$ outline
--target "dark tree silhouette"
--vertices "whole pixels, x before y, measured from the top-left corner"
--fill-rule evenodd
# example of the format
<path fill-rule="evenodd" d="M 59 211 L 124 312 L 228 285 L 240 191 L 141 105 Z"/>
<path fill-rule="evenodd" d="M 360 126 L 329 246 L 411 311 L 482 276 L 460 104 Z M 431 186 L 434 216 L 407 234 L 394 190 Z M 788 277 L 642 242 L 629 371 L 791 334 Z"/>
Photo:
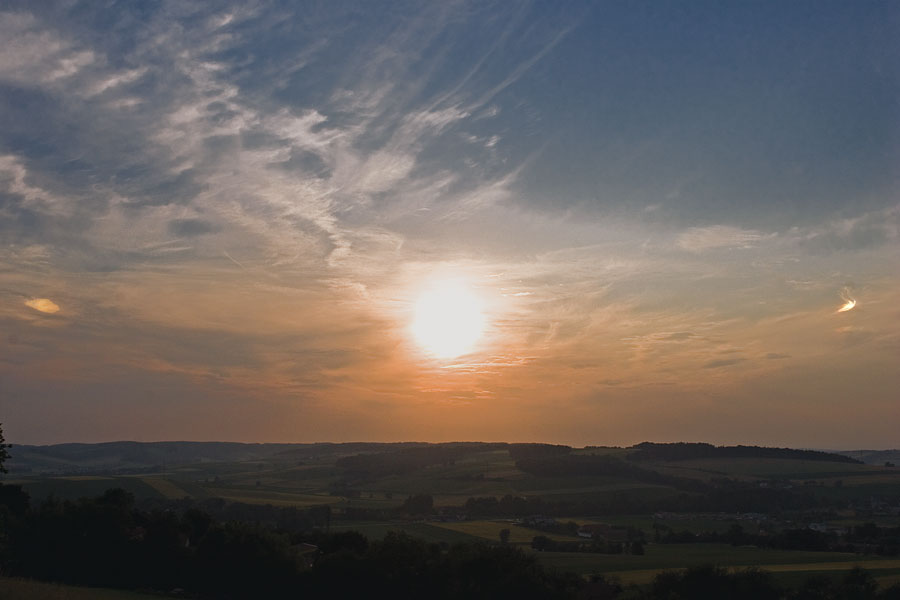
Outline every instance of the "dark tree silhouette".
<path fill-rule="evenodd" d="M 7 449 L 13 446 L 10 444 L 6 444 L 3 434 L 2 427 L 2 423 L 0 423 L 0 473 L 7 473 L 8 471 L 4 465 L 5 461 L 10 458 L 10 456 Z"/>
<path fill-rule="evenodd" d="M 428 494 L 417 494 L 410 496 L 406 499 L 401 507 L 402 511 L 412 515 L 423 515 L 432 514 L 434 510 L 433 503 L 433 497 Z"/>

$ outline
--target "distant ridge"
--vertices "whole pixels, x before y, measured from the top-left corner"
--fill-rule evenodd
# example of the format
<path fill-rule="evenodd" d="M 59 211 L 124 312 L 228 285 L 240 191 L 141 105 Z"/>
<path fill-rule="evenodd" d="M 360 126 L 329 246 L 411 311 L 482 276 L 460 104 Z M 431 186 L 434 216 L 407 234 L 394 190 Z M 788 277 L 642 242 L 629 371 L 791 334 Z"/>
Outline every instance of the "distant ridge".
<path fill-rule="evenodd" d="M 373 443 L 359 442 L 337 443 L 262 443 L 174 441 L 154 442 L 117 441 L 97 443 L 68 443 L 42 446 L 32 445 L 15 445 L 7 465 L 12 474 L 55 474 L 128 472 L 202 462 L 226 462 L 263 460 L 276 456 L 298 458 L 311 454 L 351 454 L 426 445 L 418 442 L 392 443 Z"/>
<path fill-rule="evenodd" d="M 446 450 L 480 446 L 497 448 L 507 447 L 516 459 L 549 454 L 566 454 L 574 449 L 568 446 L 536 443 L 474 442 L 459 443 L 395 442 L 250 443 L 230 442 L 199 442 L 183 441 L 149 442 L 118 441 L 98 443 L 69 443 L 43 446 L 31 445 L 15 445 L 11 451 L 12 459 L 7 462 L 11 475 L 46 474 L 109 474 L 146 471 L 179 465 L 203 462 L 226 462 L 264 460 L 274 458 L 304 460 L 308 457 L 334 456 L 338 458 L 356 455 L 403 452 L 403 458 L 411 459 L 420 455 L 408 453 L 418 448 L 441 448 Z M 900 450 L 875 451 L 864 450 L 829 452 L 753 446 L 716 446 L 705 443 L 662 443 L 644 442 L 629 448 L 626 457 L 633 461 L 675 461 L 702 458 L 777 458 L 854 463 L 882 464 L 886 462 L 900 462 Z M 364 459 L 351 459 L 341 464 L 360 463 Z"/>
<path fill-rule="evenodd" d="M 889 449 L 885 450 L 861 450 L 839 451 L 834 451 L 834 453 L 854 458 L 867 464 L 882 465 L 887 462 L 895 464 L 900 464 L 900 449 Z"/>
<path fill-rule="evenodd" d="M 845 455 L 820 451 L 754 446 L 716 446 L 706 443 L 660 443 L 644 442 L 631 447 L 635 451 L 628 455 L 629 460 L 641 461 L 645 460 L 666 461 L 675 461 L 708 458 L 774 458 L 864 464 L 861 460 Z"/>

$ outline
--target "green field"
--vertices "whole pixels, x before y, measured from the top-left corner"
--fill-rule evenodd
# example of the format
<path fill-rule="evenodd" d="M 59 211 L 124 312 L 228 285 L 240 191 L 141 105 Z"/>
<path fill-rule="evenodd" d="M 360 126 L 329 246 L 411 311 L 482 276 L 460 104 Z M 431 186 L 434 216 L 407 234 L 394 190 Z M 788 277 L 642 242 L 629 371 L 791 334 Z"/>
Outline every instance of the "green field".
<path fill-rule="evenodd" d="M 868 569 L 889 570 L 900 569 L 900 559 L 886 559 L 845 553 L 778 550 L 749 547 L 735 547 L 724 544 L 647 544 L 644 556 L 582 553 L 537 553 L 539 561 L 546 566 L 562 571 L 569 571 L 584 575 L 595 573 L 614 574 L 626 582 L 645 583 L 660 571 L 709 564 L 728 567 L 759 567 L 767 570 L 784 572 L 811 571 L 845 571 L 858 564 Z"/>
<path fill-rule="evenodd" d="M 745 530 L 753 531 L 755 526 L 752 521 L 742 521 L 732 518 L 726 518 L 718 519 L 707 516 L 692 516 L 684 518 L 656 518 L 651 515 L 609 515 L 601 518 L 593 517 L 576 517 L 572 518 L 562 517 L 557 520 L 561 522 L 574 521 L 579 524 L 600 523 L 623 527 L 631 527 L 643 531 L 647 537 L 652 538 L 654 531 L 654 524 L 661 525 L 678 532 L 687 531 L 694 533 L 709 532 L 725 532 L 735 524 L 740 524 Z"/>
<path fill-rule="evenodd" d="M 773 574 L 775 580 L 784 587 L 795 588 L 800 586 L 808 579 L 813 576 L 824 576 L 836 579 L 855 566 L 862 566 L 871 572 L 880 586 L 888 587 L 900 579 L 900 568 L 896 567 L 886 568 L 873 567 L 865 563 L 837 563 L 814 563 L 785 565 L 779 564 L 757 566 L 753 564 L 753 568 L 760 568 Z M 616 578 L 624 584 L 645 585 L 651 583 L 656 576 L 665 570 L 655 569 L 648 570 L 637 570 L 614 572 L 609 572 L 604 575 Z M 740 571 L 751 566 L 735 566 L 728 569 L 734 571 Z"/>
<path fill-rule="evenodd" d="M 857 565 L 857 563 L 832 563 L 824 564 L 811 563 L 794 565 L 762 565 L 762 569 L 771 573 L 779 584 L 785 587 L 794 588 L 801 586 L 809 578 L 815 576 L 824 576 L 836 579 Z M 604 574 L 613 577 L 625 584 L 645 585 L 652 582 L 655 577 L 665 570 L 672 569 L 651 569 L 644 571 L 615 571 Z M 876 582 L 881 586 L 888 587 L 900 579 L 900 569 L 896 568 L 880 569 L 876 567 L 870 567 L 866 564 L 859 565 L 872 572 Z M 748 567 L 746 566 L 729 567 L 730 570 L 739 571 Z"/>
<path fill-rule="evenodd" d="M 290 506 L 305 507 L 338 503 L 344 501 L 342 497 L 323 494 L 308 494 L 283 491 L 277 491 L 271 487 L 267 488 L 223 488 L 214 489 L 214 496 L 237 502 L 252 504 L 270 504 L 274 506 Z"/>
<path fill-rule="evenodd" d="M 499 542 L 499 534 L 502 529 L 510 529 L 509 543 L 530 545 L 535 536 L 542 535 L 558 541 L 581 541 L 578 537 L 543 532 L 513 524 L 505 521 L 478 520 L 474 521 L 449 522 L 445 523 L 433 523 L 435 526 L 463 533 L 473 537 L 492 542 Z"/>
<path fill-rule="evenodd" d="M 171 465 L 164 469 L 128 476 L 96 474 L 79 474 L 50 477 L 16 477 L 37 502 L 50 495 L 63 499 L 96 496 L 111 487 L 121 487 L 134 494 L 139 501 L 190 498 L 198 500 L 216 497 L 238 502 L 300 508 L 328 504 L 340 510 L 347 507 L 387 511 L 399 508 L 410 494 L 431 494 L 437 507 L 461 507 L 472 497 L 502 497 L 506 495 L 543 498 L 550 502 L 643 502 L 662 500 L 685 492 L 666 485 L 636 481 L 625 476 L 536 476 L 519 470 L 507 449 L 479 450 L 407 473 L 348 479 L 345 470 L 335 464 L 340 456 L 354 453 L 338 447 L 316 452 L 308 448 L 299 453 L 275 454 L 267 458 L 227 462 L 206 461 Z M 640 464 L 644 468 L 654 468 L 665 474 L 704 479 L 723 477 L 748 480 L 785 480 L 827 501 L 847 502 L 862 497 L 897 494 L 900 489 L 900 470 L 875 466 L 833 462 L 768 458 L 723 458 Z M 723 532 L 736 523 L 753 533 L 754 522 L 691 514 L 683 518 L 656 519 L 648 515 L 583 515 L 575 520 L 580 523 L 599 522 L 642 529 L 649 540 L 653 539 L 655 523 L 676 531 Z M 483 520 L 476 525 L 452 523 L 435 525 L 491 541 L 497 540 L 500 527 Z M 626 455 L 630 450 L 617 448 L 574 449 L 574 454 Z M 529 543 L 536 532 L 512 527 L 513 543 Z M 873 519 L 848 514 L 833 523 L 853 525 Z M 879 524 L 890 525 L 900 522 L 882 517 Z M 815 481 L 817 485 L 803 486 L 805 481 Z"/>
<path fill-rule="evenodd" d="M 330 447 L 228 461 L 205 460 L 186 464 L 159 463 L 130 475 L 83 470 L 56 476 L 13 475 L 37 502 L 51 495 L 64 499 L 97 496 L 112 487 L 123 487 L 141 501 L 220 498 L 234 502 L 303 508 L 328 504 L 335 509 L 329 528 L 331 532 L 357 530 L 371 540 L 379 540 L 393 530 L 433 543 L 499 543 L 501 529 L 510 529 L 509 542 L 531 552 L 532 539 L 539 534 L 558 541 L 585 541 L 577 536 L 541 532 L 501 519 L 436 522 L 393 521 L 406 498 L 415 494 L 432 495 L 435 507 L 462 507 L 469 498 L 513 496 L 599 506 L 610 500 L 614 506 L 660 506 L 657 500 L 694 494 L 691 487 L 671 480 L 629 474 L 597 476 L 535 475 L 518 469 L 508 449 L 476 449 L 409 469 L 387 469 L 357 472 L 337 465 L 340 457 L 358 453 L 350 448 Z M 585 575 L 600 573 L 616 575 L 625 583 L 648 583 L 659 571 L 708 564 L 737 568 L 756 566 L 773 572 L 778 581 L 792 586 L 811 574 L 838 575 L 859 563 L 867 568 L 885 585 L 900 579 L 900 560 L 826 552 L 784 551 L 719 544 L 649 544 L 643 556 L 582 553 L 535 553 L 544 566 Z M 780 488 L 790 487 L 842 507 L 828 523 L 845 527 L 874 521 L 881 526 L 900 526 L 900 518 L 844 508 L 872 497 L 896 497 L 900 491 L 900 470 L 871 465 L 776 458 L 719 458 L 661 462 L 640 462 L 638 469 L 653 469 L 670 476 L 708 481 L 725 478 L 747 482 L 777 481 Z M 735 514 L 683 514 L 581 515 L 557 518 L 557 522 L 596 523 L 639 529 L 652 542 L 657 525 L 679 532 L 725 532 L 736 523 L 749 533 L 757 532 L 755 520 L 739 520 Z M 60 588 L 43 592 L 30 582 L 0 581 L 0 597 L 95 598 L 145 597 L 121 592 Z M 800 528 L 819 515 L 774 515 L 766 527 Z M 341 521 L 345 507 L 380 511 L 385 521 Z M 574 449 L 573 454 L 625 456 L 631 450 L 616 448 Z M 29 597 L 10 591 L 15 587 L 31 589 Z M 369 452 L 387 452 L 377 447 Z"/>
<path fill-rule="evenodd" d="M 59 499 L 75 499 L 83 497 L 95 497 L 101 495 L 108 489 L 117 487 L 133 493 L 137 498 L 160 498 L 165 497 L 151 485 L 139 478 L 138 477 L 78 477 L 26 478 L 20 479 L 22 487 L 30 494 L 33 499 L 42 500 L 51 495 Z"/>
<path fill-rule="evenodd" d="M 649 463 L 654 468 L 671 475 L 704 479 L 723 476 L 751 480 L 777 479 L 788 480 L 812 480 L 832 482 L 840 478 L 845 486 L 857 483 L 875 483 L 892 482 L 900 484 L 900 470 L 893 470 L 871 465 L 804 460 L 772 458 L 714 458 L 686 460 L 671 462 Z"/>
<path fill-rule="evenodd" d="M 470 543 L 484 540 L 476 536 L 458 530 L 442 527 L 437 523 L 353 523 L 333 525 L 329 528 L 331 532 L 348 531 L 352 530 L 360 532 L 368 538 L 374 540 L 380 540 L 390 531 L 402 532 L 430 543 Z"/>
<path fill-rule="evenodd" d="M 888 587 L 896 584 L 900 584 L 900 568 L 896 572 L 888 574 L 884 571 L 880 571 L 876 576 L 876 580 L 881 587 Z"/>
<path fill-rule="evenodd" d="M 159 595 L 138 593 L 126 591 L 54 584 L 16 578 L 0 577 L 0 597 L 4 600 L 147 600 L 160 597 Z"/>
<path fill-rule="evenodd" d="M 141 479 L 151 487 L 168 499 L 177 499 L 191 496 L 186 491 L 169 480 L 154 477 L 150 478 L 146 477 Z"/>
<path fill-rule="evenodd" d="M 470 497 L 505 496 L 543 497 L 552 502 L 656 501 L 685 493 L 681 490 L 662 484 L 636 480 L 627 476 L 536 476 L 519 470 L 508 449 L 475 449 L 452 460 L 427 465 L 414 471 L 353 478 L 335 463 L 340 457 L 357 453 L 352 447 L 331 446 L 322 448 L 308 447 L 244 460 L 215 462 L 207 460 L 185 464 L 170 463 L 129 477 L 87 473 L 50 477 L 16 476 L 36 500 L 52 494 L 63 499 L 97 495 L 112 486 L 124 487 L 139 499 L 222 498 L 235 501 L 301 507 L 317 504 L 388 510 L 400 506 L 407 495 L 432 494 L 436 506 L 462 506 Z M 682 478 L 712 479 L 724 477 L 749 481 L 779 479 L 800 486 L 809 481 L 816 482 L 808 491 L 825 499 L 841 501 L 869 495 L 896 493 L 900 486 L 900 470 L 846 463 L 772 458 L 719 458 L 661 462 L 642 462 L 639 466 Z M 726 530 L 728 522 L 678 522 L 664 524 L 676 530 Z M 574 448 L 573 455 L 626 456 L 631 450 L 620 448 Z M 644 516 L 635 526 L 648 531 L 653 522 Z M 251 448 L 234 450 L 250 454 L 260 450 Z M 386 452 L 380 445 L 371 451 Z"/>
<path fill-rule="evenodd" d="M 900 527 L 900 516 L 880 515 L 882 516 L 868 516 L 864 518 L 841 518 L 829 520 L 828 523 L 834 526 L 845 527 L 862 525 L 866 523 L 873 523 L 880 527 Z"/>

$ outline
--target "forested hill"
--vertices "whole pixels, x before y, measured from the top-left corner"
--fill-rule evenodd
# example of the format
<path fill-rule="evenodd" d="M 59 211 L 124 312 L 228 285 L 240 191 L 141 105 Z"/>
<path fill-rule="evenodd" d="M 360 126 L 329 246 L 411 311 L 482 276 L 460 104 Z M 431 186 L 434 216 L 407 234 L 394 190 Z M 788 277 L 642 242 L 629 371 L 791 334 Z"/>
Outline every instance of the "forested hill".
<path fill-rule="evenodd" d="M 631 447 L 633 451 L 628 456 L 629 460 L 642 461 L 675 461 L 712 458 L 774 458 L 800 460 L 822 461 L 861 464 L 860 460 L 848 456 L 819 451 L 753 446 L 716 446 L 706 443 L 660 443 L 644 442 Z"/>
<path fill-rule="evenodd" d="M 862 450 L 836 451 L 835 453 L 856 459 L 868 464 L 881 466 L 887 463 L 900 464 L 900 449 L 891 449 L 887 450 Z"/>
<path fill-rule="evenodd" d="M 260 443 L 172 441 L 168 442 L 146 442 L 119 441 L 100 443 L 71 443 L 42 446 L 26 445 L 15 445 L 11 451 L 12 459 L 6 464 L 12 473 L 25 474 L 58 474 L 86 472 L 125 472 L 169 466 L 206 462 L 235 462 L 273 459 L 277 458 L 301 460 L 305 457 L 333 454 L 339 455 L 392 450 L 406 447 L 427 445 L 423 443 Z"/>
<path fill-rule="evenodd" d="M 12 458 L 6 465 L 12 473 L 21 475 L 138 472 L 180 465 L 209 462 L 278 461 L 318 461 L 326 457 L 338 460 L 338 466 L 370 475 L 388 472 L 406 472 L 432 464 L 453 460 L 464 454 L 507 449 L 514 460 L 586 453 L 593 454 L 598 447 L 590 446 L 582 450 L 568 446 L 536 443 L 470 442 L 429 443 L 421 442 L 378 443 L 374 442 L 308 443 L 166 442 L 133 442 L 124 441 L 91 444 L 74 443 L 43 446 L 17 445 L 11 450 Z M 838 462 L 859 464 L 863 462 L 850 456 L 826 452 L 752 446 L 716 446 L 704 443 L 659 443 L 645 442 L 626 449 L 621 455 L 633 461 L 674 461 L 705 458 L 778 458 Z"/>

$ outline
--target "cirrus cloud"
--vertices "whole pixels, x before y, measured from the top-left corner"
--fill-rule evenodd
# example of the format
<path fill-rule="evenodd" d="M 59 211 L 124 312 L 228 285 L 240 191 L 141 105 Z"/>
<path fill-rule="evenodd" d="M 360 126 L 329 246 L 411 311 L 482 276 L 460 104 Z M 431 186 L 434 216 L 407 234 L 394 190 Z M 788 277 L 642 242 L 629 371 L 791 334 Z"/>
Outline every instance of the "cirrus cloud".
<path fill-rule="evenodd" d="M 750 248 L 766 236 L 758 231 L 723 225 L 716 225 L 708 227 L 697 227 L 689 229 L 678 236 L 676 243 L 682 249 L 694 252 L 700 252 L 706 250 L 720 248 Z"/>

